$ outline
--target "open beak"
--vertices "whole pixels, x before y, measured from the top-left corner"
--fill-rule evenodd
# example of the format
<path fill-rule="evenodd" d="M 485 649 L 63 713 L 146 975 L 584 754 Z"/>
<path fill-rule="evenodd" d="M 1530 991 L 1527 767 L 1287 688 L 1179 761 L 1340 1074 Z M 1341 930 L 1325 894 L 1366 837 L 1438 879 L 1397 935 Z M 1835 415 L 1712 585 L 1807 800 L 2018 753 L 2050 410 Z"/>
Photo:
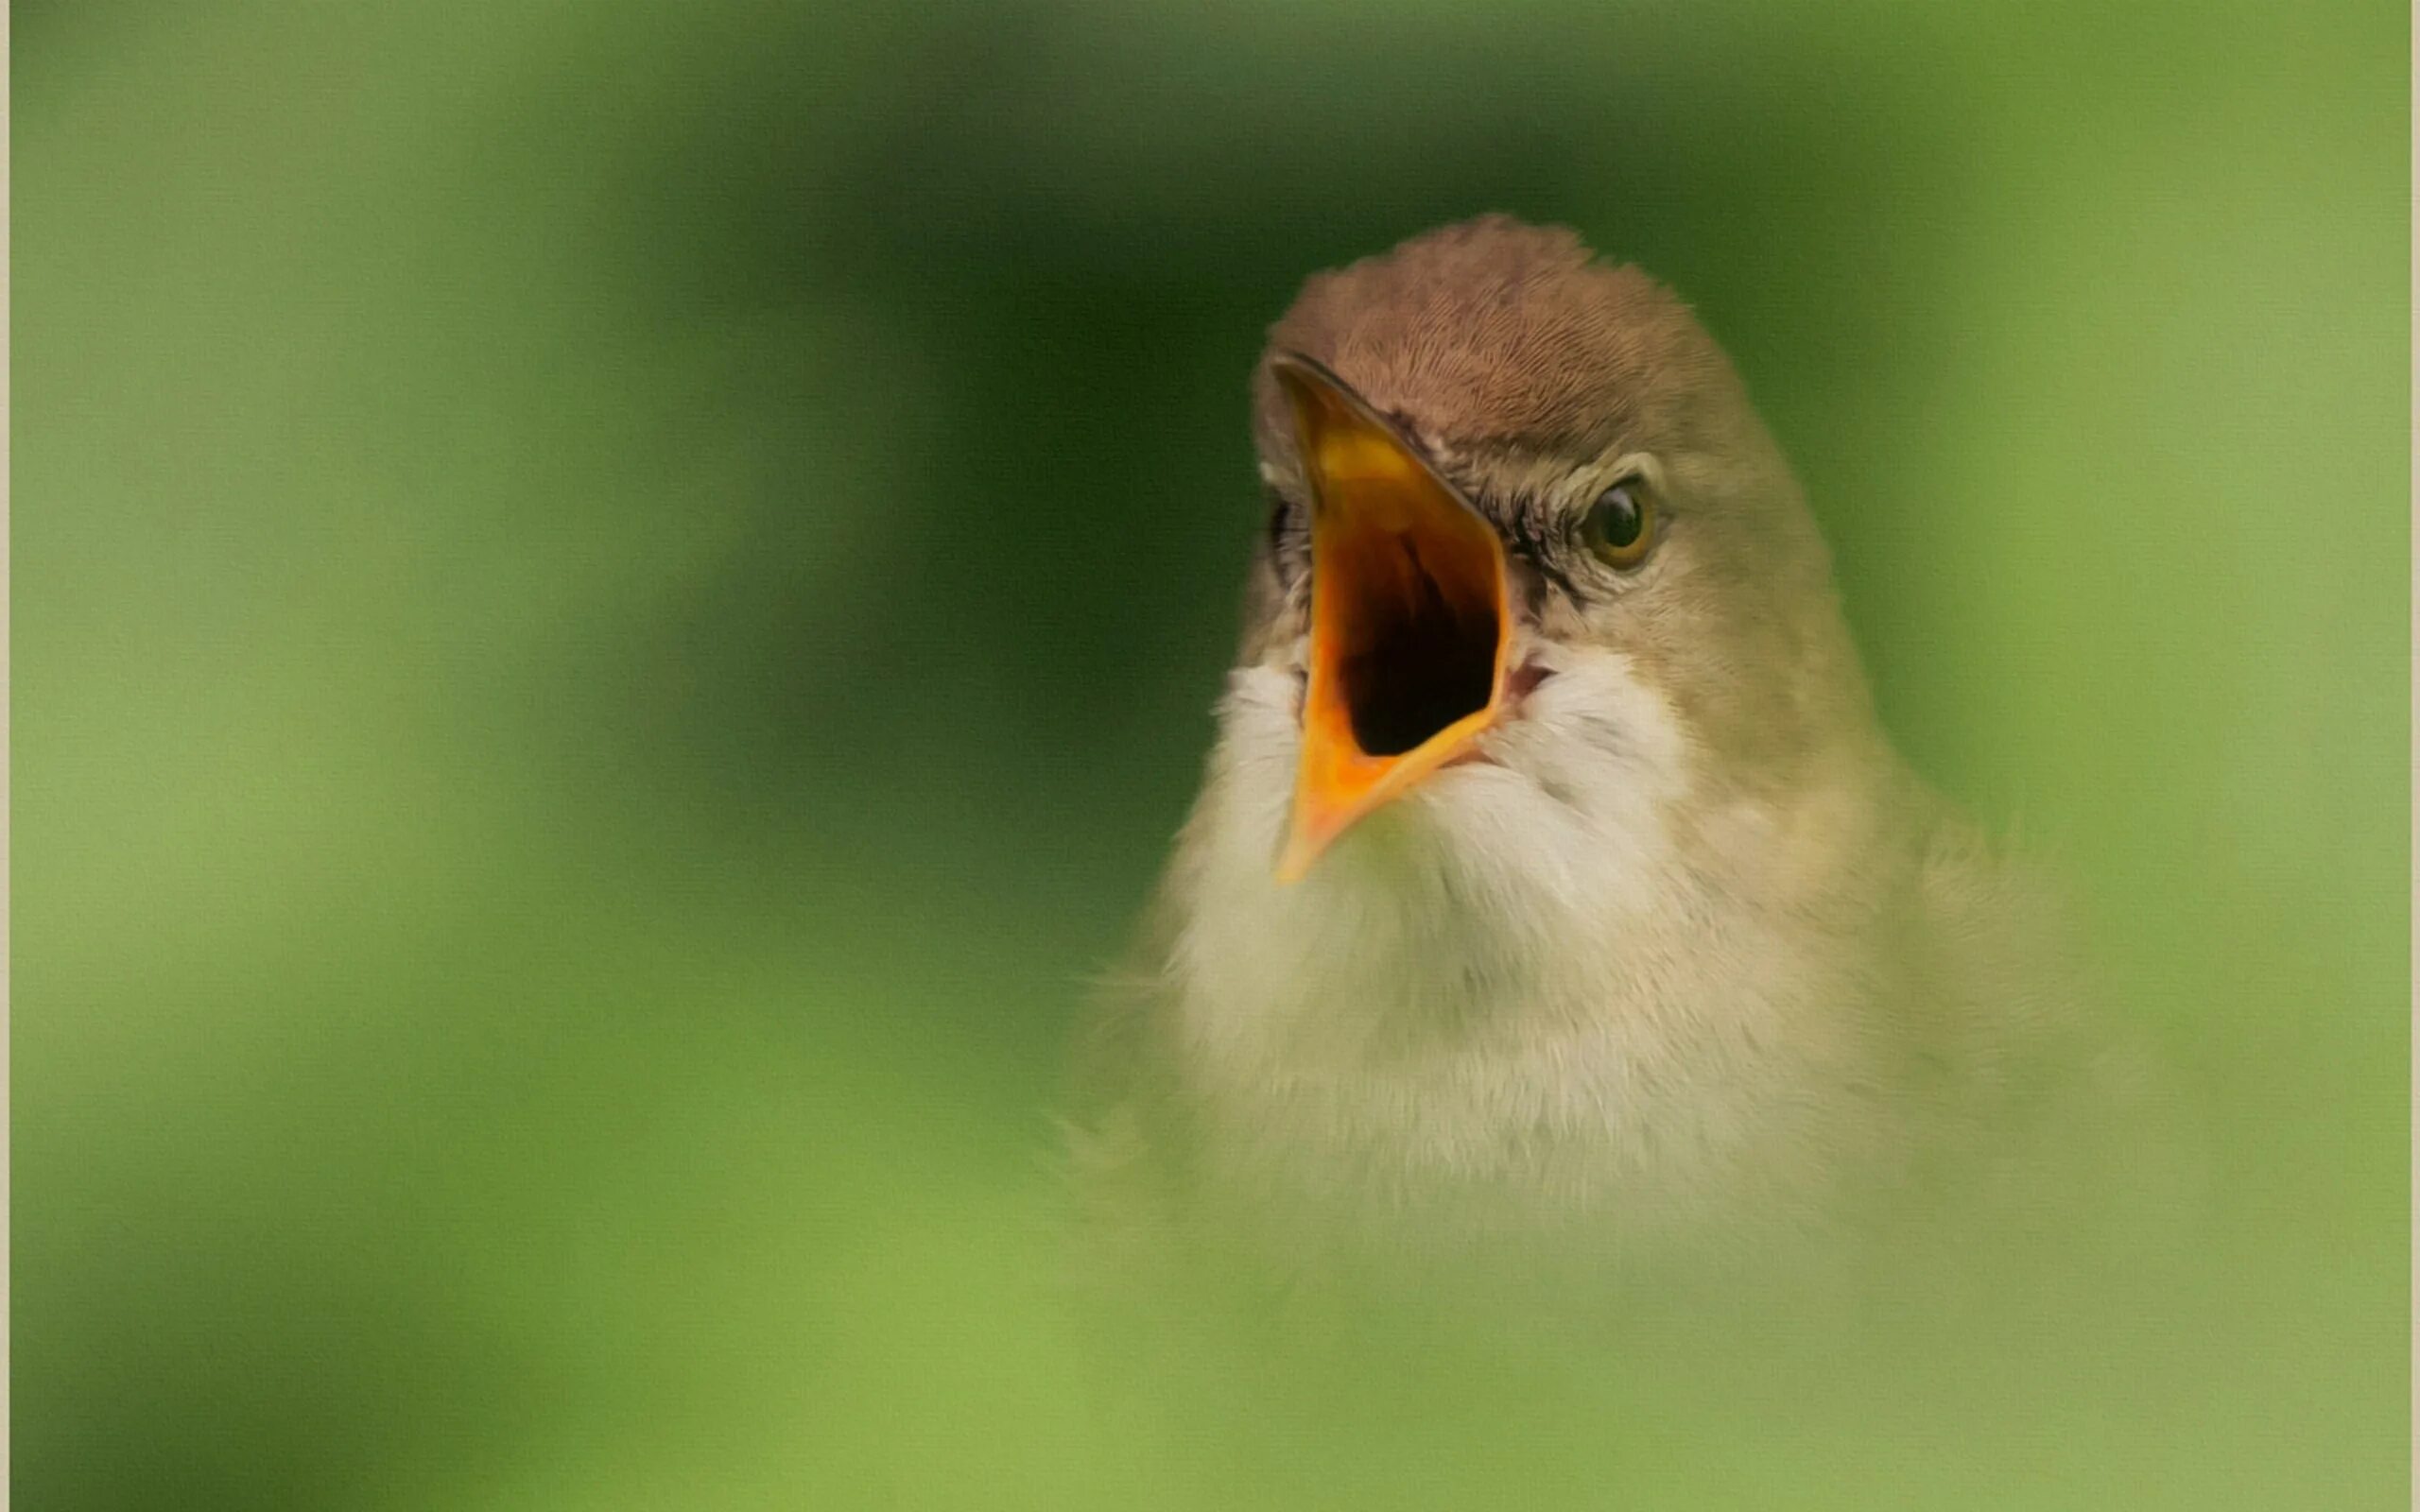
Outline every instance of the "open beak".
<path fill-rule="evenodd" d="M 1351 825 L 1469 750 L 1504 708 L 1511 635 L 1505 552 L 1494 527 L 1389 423 L 1323 366 L 1291 352 L 1275 359 L 1273 372 L 1293 410 L 1312 502 L 1312 578 L 1308 679 L 1290 831 L 1276 869 L 1279 882 L 1296 881 Z"/>

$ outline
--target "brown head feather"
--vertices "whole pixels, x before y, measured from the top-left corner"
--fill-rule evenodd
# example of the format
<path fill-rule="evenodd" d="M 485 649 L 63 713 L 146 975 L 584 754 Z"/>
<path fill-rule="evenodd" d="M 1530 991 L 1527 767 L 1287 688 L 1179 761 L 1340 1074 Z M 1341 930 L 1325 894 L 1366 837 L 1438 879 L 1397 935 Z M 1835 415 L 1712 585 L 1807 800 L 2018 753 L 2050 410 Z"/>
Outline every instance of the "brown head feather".
<path fill-rule="evenodd" d="M 1376 407 L 1459 449 L 1518 444 L 1535 451 L 1594 453 L 1620 437 L 1652 437 L 1660 446 L 1689 446 L 1700 415 L 1718 416 L 1732 407 L 1707 399 L 1740 399 L 1729 362 L 1682 301 L 1638 268 L 1600 261 L 1568 228 L 1530 226 L 1503 215 L 1488 215 L 1422 234 L 1380 254 L 1309 279 L 1291 309 L 1270 329 L 1270 352 L 1298 352 L 1324 363 Z M 1256 429 L 1265 455 L 1291 451 L 1290 422 L 1265 356 L 1255 379 Z"/>

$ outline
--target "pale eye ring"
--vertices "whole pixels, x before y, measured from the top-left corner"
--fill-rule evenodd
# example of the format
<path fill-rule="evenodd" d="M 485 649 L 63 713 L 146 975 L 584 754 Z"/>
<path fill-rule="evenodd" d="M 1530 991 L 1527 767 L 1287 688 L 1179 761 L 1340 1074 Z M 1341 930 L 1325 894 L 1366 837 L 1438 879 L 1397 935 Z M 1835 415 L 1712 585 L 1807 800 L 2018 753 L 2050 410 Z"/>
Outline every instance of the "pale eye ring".
<path fill-rule="evenodd" d="M 1608 487 L 1592 505 L 1582 522 L 1582 537 L 1590 551 L 1607 565 L 1619 569 L 1633 568 L 1644 559 L 1655 540 L 1656 521 L 1651 497 L 1641 480 L 1633 477 Z"/>

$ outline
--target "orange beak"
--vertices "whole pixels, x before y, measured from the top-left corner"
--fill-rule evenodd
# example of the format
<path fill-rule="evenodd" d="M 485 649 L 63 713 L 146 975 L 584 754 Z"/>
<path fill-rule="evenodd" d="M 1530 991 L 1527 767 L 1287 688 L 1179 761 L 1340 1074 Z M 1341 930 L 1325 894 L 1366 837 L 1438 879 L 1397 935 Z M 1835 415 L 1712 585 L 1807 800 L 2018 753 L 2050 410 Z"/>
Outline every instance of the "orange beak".
<path fill-rule="evenodd" d="M 1276 868 L 1279 882 L 1296 882 L 1346 829 L 1470 749 L 1504 708 L 1511 635 L 1505 552 L 1495 527 L 1390 424 L 1325 368 L 1307 358 L 1287 353 L 1276 360 L 1273 372 L 1294 412 L 1302 457 L 1313 495 L 1310 651 L 1301 753 L 1288 837 Z"/>

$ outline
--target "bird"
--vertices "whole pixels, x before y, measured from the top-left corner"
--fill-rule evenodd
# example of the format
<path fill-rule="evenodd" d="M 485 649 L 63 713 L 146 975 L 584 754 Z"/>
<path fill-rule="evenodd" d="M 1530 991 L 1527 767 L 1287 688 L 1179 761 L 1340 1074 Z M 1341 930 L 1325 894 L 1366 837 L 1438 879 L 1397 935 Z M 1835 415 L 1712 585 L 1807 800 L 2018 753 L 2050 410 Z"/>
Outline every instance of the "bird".
<path fill-rule="evenodd" d="M 2068 920 L 2040 868 L 1960 812 L 1910 767 L 1880 723 L 1814 510 L 1731 360 L 1683 299 L 1636 266 L 1599 256 L 1573 230 L 1487 215 L 1308 279 L 1253 370 L 1250 408 L 1264 516 L 1201 786 L 1126 959 L 1109 974 L 1081 1036 L 1067 1152 L 1089 1245 L 1106 1269 L 1140 1274 L 1183 1252 L 1200 1271 L 1265 1275 L 1282 1286 L 1385 1275 L 1718 1276 L 1796 1255 L 1839 1256 L 1946 1209 L 2031 1211 L 2100 1157 L 2078 1154 L 2136 1062 L 2086 1008 Z"/>

